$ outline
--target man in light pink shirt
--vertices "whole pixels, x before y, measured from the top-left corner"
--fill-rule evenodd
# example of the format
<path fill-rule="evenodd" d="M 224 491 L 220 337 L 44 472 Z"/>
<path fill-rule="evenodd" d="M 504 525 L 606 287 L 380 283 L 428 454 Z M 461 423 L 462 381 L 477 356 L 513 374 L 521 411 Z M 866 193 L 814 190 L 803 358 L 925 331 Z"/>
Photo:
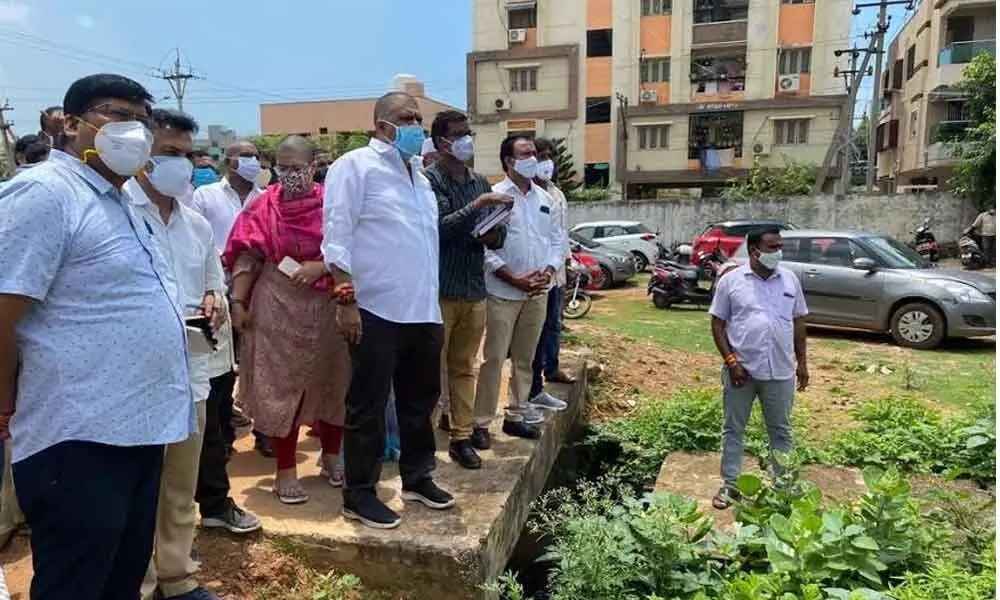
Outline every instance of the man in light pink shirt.
<path fill-rule="evenodd" d="M 711 308 L 713 338 L 724 362 L 722 373 L 724 408 L 721 471 L 723 486 L 713 499 L 713 506 L 720 510 L 728 507 L 737 495 L 736 482 L 743 462 L 743 435 L 755 398 L 759 398 L 772 453 L 788 453 L 792 447 L 790 418 L 797 378 L 799 392 L 806 388 L 809 379 L 806 356 L 806 316 L 808 312 L 800 283 L 792 272 L 780 266 L 782 258 L 782 240 L 778 228 L 763 228 L 746 236 L 750 263 L 735 268 L 718 281 Z M 772 467 L 776 470 L 781 466 L 772 461 Z"/>

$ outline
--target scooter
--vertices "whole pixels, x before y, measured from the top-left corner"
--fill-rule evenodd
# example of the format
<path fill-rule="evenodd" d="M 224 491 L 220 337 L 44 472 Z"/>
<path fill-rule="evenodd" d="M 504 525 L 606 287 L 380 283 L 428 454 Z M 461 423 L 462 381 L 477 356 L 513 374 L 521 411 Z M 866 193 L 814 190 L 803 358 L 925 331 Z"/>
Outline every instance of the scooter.
<path fill-rule="evenodd" d="M 920 227 L 918 227 L 914 233 L 913 248 L 918 254 L 932 263 L 938 263 L 940 252 L 940 248 L 935 236 L 930 228 L 930 218 L 925 218 Z"/>
<path fill-rule="evenodd" d="M 586 288 L 589 282 L 589 277 L 584 266 L 575 260 L 569 260 L 567 264 L 567 284 L 563 296 L 562 315 L 564 319 L 578 319 L 583 317 L 591 310 L 592 299 Z"/>
<path fill-rule="evenodd" d="M 968 270 L 979 270 L 987 267 L 987 259 L 980 246 L 968 230 L 958 241 L 959 253 L 962 266 Z"/>
<path fill-rule="evenodd" d="M 702 306 L 710 304 L 714 293 L 714 283 L 720 269 L 726 260 L 718 246 L 711 252 L 704 251 L 699 254 L 699 265 L 695 266 L 681 264 L 673 261 L 658 261 L 654 267 L 647 289 L 647 295 L 652 296 L 653 305 L 664 310 L 675 304 L 687 303 Z M 708 290 L 698 284 L 702 280 L 712 281 L 712 285 Z"/>

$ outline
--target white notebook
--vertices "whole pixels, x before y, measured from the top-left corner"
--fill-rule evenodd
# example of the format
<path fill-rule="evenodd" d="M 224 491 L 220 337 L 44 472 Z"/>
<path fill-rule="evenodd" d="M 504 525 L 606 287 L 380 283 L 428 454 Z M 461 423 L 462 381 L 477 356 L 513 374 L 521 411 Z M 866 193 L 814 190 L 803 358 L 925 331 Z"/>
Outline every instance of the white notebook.
<path fill-rule="evenodd" d="M 498 207 L 493 209 L 481 220 L 476 225 L 473 232 L 473 237 L 480 237 L 499 225 L 505 223 L 510 217 L 512 209 L 508 207 Z"/>

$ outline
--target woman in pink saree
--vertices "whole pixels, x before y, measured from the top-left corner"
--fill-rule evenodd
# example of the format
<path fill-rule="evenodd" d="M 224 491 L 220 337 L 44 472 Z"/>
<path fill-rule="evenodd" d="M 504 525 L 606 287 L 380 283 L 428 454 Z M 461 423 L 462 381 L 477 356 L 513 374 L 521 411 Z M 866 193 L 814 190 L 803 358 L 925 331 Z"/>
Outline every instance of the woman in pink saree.
<path fill-rule="evenodd" d="M 299 426 L 317 423 L 322 447 L 322 475 L 335 487 L 342 485 L 342 468 L 338 460 L 343 430 L 344 400 L 350 377 L 349 352 L 343 337 L 337 332 L 337 305 L 331 294 L 333 282 L 324 265 L 321 255 L 323 187 L 313 182 L 315 146 L 305 138 L 290 135 L 278 147 L 276 161 L 278 181 L 245 207 L 235 221 L 222 260 L 233 275 L 232 322 L 244 334 L 239 374 L 239 401 L 259 431 L 271 437 L 276 460 L 275 493 L 284 504 L 300 504 L 309 499 L 297 476 L 296 459 Z"/>

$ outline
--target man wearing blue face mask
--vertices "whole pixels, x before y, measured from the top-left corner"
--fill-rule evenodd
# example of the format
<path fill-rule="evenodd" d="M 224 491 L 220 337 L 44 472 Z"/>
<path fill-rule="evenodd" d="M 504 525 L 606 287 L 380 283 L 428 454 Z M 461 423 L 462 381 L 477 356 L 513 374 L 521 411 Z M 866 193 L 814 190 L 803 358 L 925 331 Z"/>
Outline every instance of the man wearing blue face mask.
<path fill-rule="evenodd" d="M 194 510 L 196 487 L 200 476 L 228 479 L 226 448 L 215 421 L 213 436 L 206 431 L 206 401 L 210 388 L 210 379 L 228 372 L 231 367 L 228 348 L 220 347 L 228 336 L 220 335 L 222 327 L 228 328 L 223 294 L 226 286 L 221 264 L 215 251 L 210 225 L 206 220 L 178 200 L 189 188 L 193 165 L 189 158 L 198 124 L 189 116 L 175 111 L 153 109 L 154 140 L 150 165 L 123 186 L 138 216 L 151 231 L 158 247 L 172 267 L 179 300 L 186 318 L 207 317 L 212 333 L 212 343 L 205 333 L 188 327 L 188 362 L 191 388 L 199 429 L 185 440 L 167 446 L 161 478 L 155 548 L 142 590 L 142 600 L 150 600 L 157 588 L 165 600 L 218 600 L 214 594 L 198 586 L 194 576 L 198 567 L 190 558 L 195 533 Z M 253 529 L 259 528 L 259 521 L 251 515 L 243 513 Z"/>
<path fill-rule="evenodd" d="M 10 416 L 15 489 L 30 530 L 34 572 L 30 590 L 32 600 L 137 598 L 152 550 L 164 446 L 187 439 L 197 426 L 187 369 L 184 313 L 177 301 L 172 269 L 156 246 L 151 230 L 138 219 L 120 188 L 149 162 L 152 143 L 149 94 L 139 83 L 118 75 L 98 74 L 73 82 L 63 101 L 66 118 L 62 150 L 52 149 L 48 161 L 19 175 L 0 191 L 4 217 L 0 221 L 0 439 Z"/>
<path fill-rule="evenodd" d="M 347 153 L 331 165 L 326 178 L 323 252 L 325 263 L 335 279 L 334 295 L 340 306 L 340 328 L 351 347 L 352 381 L 346 398 L 344 516 L 375 528 L 394 528 L 401 518 L 376 496 L 385 441 L 385 410 L 391 382 L 394 388 L 402 451 L 399 461 L 403 498 L 439 510 L 454 507 L 454 497 L 436 485 L 431 476 L 435 466 L 435 442 L 430 416 L 440 394 L 440 359 L 443 336 L 441 312 L 438 302 L 438 205 L 428 180 L 421 172 L 421 149 L 425 138 L 418 105 L 411 95 L 394 91 L 377 100 L 374 113 L 375 136 L 367 146 Z"/>

